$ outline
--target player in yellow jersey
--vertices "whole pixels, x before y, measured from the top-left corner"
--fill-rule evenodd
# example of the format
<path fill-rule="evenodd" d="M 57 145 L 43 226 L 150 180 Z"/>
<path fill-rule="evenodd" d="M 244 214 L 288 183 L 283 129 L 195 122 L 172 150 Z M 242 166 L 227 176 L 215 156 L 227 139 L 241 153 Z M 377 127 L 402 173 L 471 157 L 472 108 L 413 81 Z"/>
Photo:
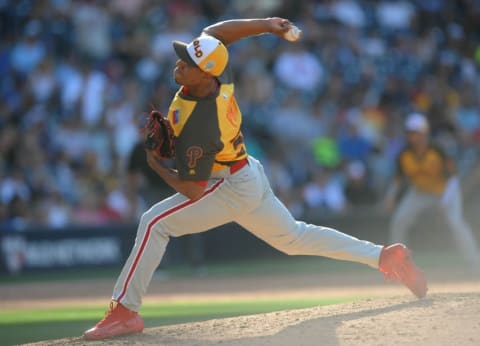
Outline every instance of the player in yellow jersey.
<path fill-rule="evenodd" d="M 189 43 L 174 42 L 173 47 L 179 59 L 174 70 L 174 79 L 180 86 L 168 110 L 168 119 L 175 133 L 175 170 L 169 169 L 153 151 L 147 149 L 147 160 L 151 168 L 178 193 L 155 204 L 142 215 L 138 226 L 135 244 L 114 288 L 111 308 L 105 318 L 83 334 L 86 339 L 100 339 L 143 331 L 143 321 L 138 313 L 145 293 L 155 270 L 161 261 L 170 237 L 175 237 L 202 232 L 230 222 L 236 222 L 254 235 L 288 255 L 314 255 L 358 262 L 379 270 L 389 278 L 404 284 L 418 297 L 426 296 L 427 286 L 423 273 L 415 266 L 408 250 L 403 244 L 396 244 L 386 247 L 355 238 L 331 228 L 309 224 L 296 220 L 273 192 L 260 162 L 248 154 L 241 130 L 242 116 L 236 100 L 227 46 L 243 38 L 270 33 L 289 40 L 298 36 L 284 36 L 292 27 L 292 22 L 281 18 L 266 18 L 262 19 L 241 19 L 219 22 L 204 29 L 201 35 Z"/>
<path fill-rule="evenodd" d="M 411 113 L 405 121 L 405 127 L 407 139 L 407 145 L 399 154 L 397 161 L 397 174 L 388 192 L 386 202 L 387 208 L 392 210 L 396 207 L 392 216 L 390 228 L 390 242 L 407 242 L 408 233 L 417 219 L 427 208 L 440 207 L 453 234 L 465 258 L 473 268 L 480 268 L 480 253 L 476 245 L 475 238 L 470 227 L 465 221 L 463 215 L 461 188 L 455 170 L 455 163 L 442 150 L 431 143 L 429 136 L 429 124 L 425 116 L 419 113 Z M 397 196 L 402 187 L 407 187 L 405 192 L 396 206 Z"/>

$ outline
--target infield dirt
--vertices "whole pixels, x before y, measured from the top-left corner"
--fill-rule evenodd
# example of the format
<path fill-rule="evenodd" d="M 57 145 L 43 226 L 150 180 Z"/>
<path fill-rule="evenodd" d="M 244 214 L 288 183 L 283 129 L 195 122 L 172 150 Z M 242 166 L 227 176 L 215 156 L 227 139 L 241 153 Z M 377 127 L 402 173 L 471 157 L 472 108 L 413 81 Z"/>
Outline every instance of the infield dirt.
<path fill-rule="evenodd" d="M 378 273 L 318 274 L 271 275 L 260 277 L 221 278 L 209 277 L 157 280 L 152 283 L 147 301 L 180 299 L 205 300 L 263 297 L 287 297 L 366 296 L 370 297 L 359 301 L 335 305 L 228 318 L 150 328 L 146 329 L 142 334 L 95 342 L 87 342 L 79 337 L 35 343 L 34 345 L 146 345 L 198 346 L 215 345 L 249 346 L 352 345 L 418 345 L 422 346 L 455 345 L 480 345 L 480 276 L 473 277 L 471 273 L 450 273 L 448 278 L 441 271 L 430 274 L 429 293 L 426 298 L 418 300 L 401 286 L 383 282 Z M 25 286 L 11 288 L 16 292 L 2 292 L 6 298 L 0 305 L 12 307 L 21 304 L 44 306 L 55 306 L 66 302 L 82 304 L 108 300 L 112 283 L 108 280 L 99 280 L 94 282 L 72 283 L 58 283 L 56 288 L 50 283 L 36 285 L 35 289 Z M 51 297 L 53 290 L 61 293 L 55 299 L 46 297 L 47 292 Z M 28 301 L 15 299 L 14 295 L 33 298 Z"/>

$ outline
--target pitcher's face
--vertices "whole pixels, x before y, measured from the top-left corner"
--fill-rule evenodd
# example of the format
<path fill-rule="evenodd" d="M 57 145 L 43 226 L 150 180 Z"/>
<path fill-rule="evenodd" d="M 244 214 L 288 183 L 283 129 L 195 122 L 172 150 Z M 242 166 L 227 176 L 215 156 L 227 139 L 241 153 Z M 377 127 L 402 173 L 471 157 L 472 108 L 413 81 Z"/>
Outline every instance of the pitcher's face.
<path fill-rule="evenodd" d="M 202 81 L 205 77 L 206 73 L 199 69 L 198 67 L 189 65 L 184 60 L 178 59 L 173 72 L 175 81 L 177 84 L 182 85 L 188 86 L 195 85 Z"/>

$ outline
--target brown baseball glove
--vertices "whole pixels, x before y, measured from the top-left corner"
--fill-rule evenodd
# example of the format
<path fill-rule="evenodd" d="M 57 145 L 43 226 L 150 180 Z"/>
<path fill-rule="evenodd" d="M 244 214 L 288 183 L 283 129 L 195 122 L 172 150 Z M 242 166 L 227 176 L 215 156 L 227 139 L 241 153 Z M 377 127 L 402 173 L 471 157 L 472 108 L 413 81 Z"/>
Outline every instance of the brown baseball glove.
<path fill-rule="evenodd" d="M 174 155 L 174 131 L 168 119 L 158 110 L 152 110 L 148 116 L 145 128 L 145 135 L 144 144 L 146 149 L 154 150 L 159 157 L 164 158 L 172 158 Z"/>

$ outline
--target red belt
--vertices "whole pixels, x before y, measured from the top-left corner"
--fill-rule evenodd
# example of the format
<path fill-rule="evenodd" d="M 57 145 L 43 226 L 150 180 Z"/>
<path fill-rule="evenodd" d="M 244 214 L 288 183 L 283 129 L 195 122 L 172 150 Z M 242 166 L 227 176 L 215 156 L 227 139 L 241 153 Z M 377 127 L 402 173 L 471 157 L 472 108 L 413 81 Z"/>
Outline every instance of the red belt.
<path fill-rule="evenodd" d="M 248 159 L 247 158 L 237 161 L 231 165 L 230 166 L 230 174 L 234 174 L 235 173 L 241 169 L 248 164 Z"/>

